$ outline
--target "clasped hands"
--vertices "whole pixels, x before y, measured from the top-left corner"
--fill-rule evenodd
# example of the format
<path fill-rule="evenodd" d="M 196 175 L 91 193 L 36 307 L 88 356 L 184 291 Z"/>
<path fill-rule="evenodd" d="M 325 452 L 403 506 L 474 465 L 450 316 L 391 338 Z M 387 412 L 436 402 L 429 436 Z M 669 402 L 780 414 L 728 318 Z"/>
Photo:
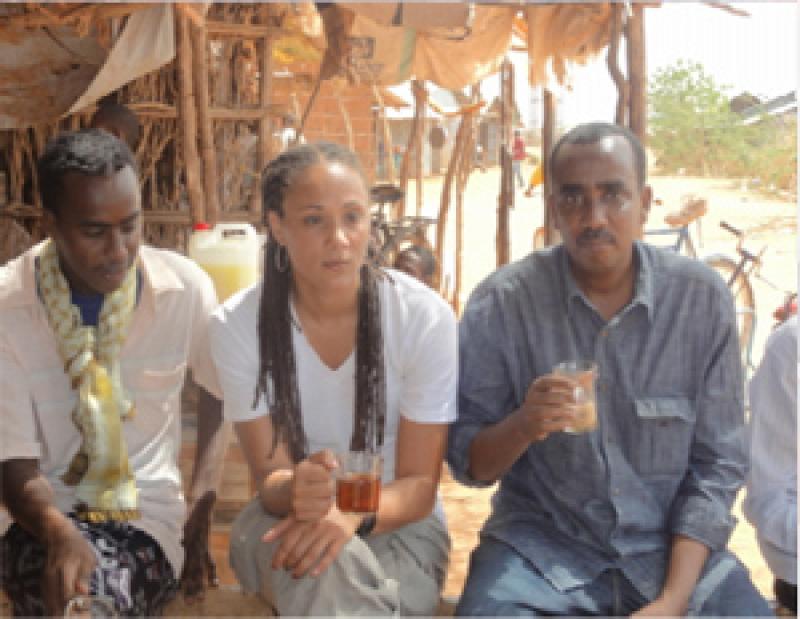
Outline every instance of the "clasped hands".
<path fill-rule="evenodd" d="M 334 472 L 338 465 L 334 455 L 330 450 L 322 450 L 311 455 L 296 466 L 291 484 L 290 513 L 263 536 L 262 541 L 277 544 L 271 565 L 273 569 L 283 569 L 290 572 L 295 579 L 308 575 L 315 577 L 323 573 L 336 558 L 343 547 L 353 536 L 361 520 L 361 516 L 339 512 L 335 502 L 335 483 Z"/>

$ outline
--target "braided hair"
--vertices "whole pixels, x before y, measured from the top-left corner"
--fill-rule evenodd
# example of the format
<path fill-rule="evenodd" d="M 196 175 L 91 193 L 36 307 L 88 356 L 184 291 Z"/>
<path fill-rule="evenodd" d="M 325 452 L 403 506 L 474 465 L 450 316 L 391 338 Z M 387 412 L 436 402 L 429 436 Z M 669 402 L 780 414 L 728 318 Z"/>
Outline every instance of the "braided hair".
<path fill-rule="evenodd" d="M 269 407 L 274 430 L 272 452 L 282 438 L 286 441 L 292 461 L 298 462 L 308 455 L 309 447 L 302 423 L 295 357 L 292 336 L 293 321 L 290 310 L 291 268 L 285 249 L 274 238 L 270 230 L 265 248 L 262 292 L 258 316 L 259 370 L 253 406 L 264 396 Z M 357 308 L 355 398 L 354 421 L 350 449 L 356 451 L 379 448 L 383 442 L 386 406 L 383 345 L 377 281 L 385 275 L 369 263 L 361 266 Z M 283 205 L 285 194 L 296 175 L 317 164 L 328 162 L 340 163 L 357 172 L 366 181 L 357 156 L 348 149 L 338 144 L 323 142 L 314 144 L 301 144 L 284 151 L 268 164 L 262 174 L 263 223 L 269 228 L 268 213 L 273 212 L 281 217 L 285 216 Z M 286 268 L 278 268 L 281 260 Z"/>

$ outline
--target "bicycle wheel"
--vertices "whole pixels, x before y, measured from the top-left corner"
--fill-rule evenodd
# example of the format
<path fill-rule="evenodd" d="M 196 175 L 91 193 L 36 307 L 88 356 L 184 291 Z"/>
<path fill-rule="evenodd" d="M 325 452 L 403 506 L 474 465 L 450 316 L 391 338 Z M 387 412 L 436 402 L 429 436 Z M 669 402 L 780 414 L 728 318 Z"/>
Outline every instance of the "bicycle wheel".
<path fill-rule="evenodd" d="M 752 368 L 751 356 L 755 325 L 755 302 L 752 287 L 746 275 L 740 271 L 732 282 L 731 279 L 738 267 L 737 263 L 727 256 L 716 255 L 705 258 L 703 261 L 720 274 L 730 290 L 734 300 L 741 351 L 742 364 L 745 371 Z"/>

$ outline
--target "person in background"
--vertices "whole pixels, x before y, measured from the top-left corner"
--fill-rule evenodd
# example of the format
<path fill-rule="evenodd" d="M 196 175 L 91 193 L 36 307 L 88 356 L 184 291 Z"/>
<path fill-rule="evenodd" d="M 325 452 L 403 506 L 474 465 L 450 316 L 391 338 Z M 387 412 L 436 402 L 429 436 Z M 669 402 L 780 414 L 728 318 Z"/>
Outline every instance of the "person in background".
<path fill-rule="evenodd" d="M 50 237 L 0 269 L 0 496 L 9 516 L 0 514 L 0 582 L 17 616 L 63 615 L 67 602 L 78 594 L 111 597 L 116 612 L 127 617 L 158 615 L 178 589 L 181 574 L 185 594 L 201 595 L 206 581 L 215 579 L 208 547 L 209 527 L 227 441 L 227 428 L 222 424 L 220 391 L 210 354 L 207 326 L 217 301 L 212 282 L 201 269 L 178 253 L 142 246 L 142 207 L 135 159 L 126 144 L 106 131 L 92 129 L 59 135 L 48 144 L 37 165 L 45 229 Z M 197 448 L 191 484 L 185 498 L 178 463 L 181 446 L 180 394 L 188 366 L 199 386 Z"/>
<path fill-rule="evenodd" d="M 535 189 L 540 186 L 544 187 L 544 168 L 543 163 L 539 161 L 537 157 L 532 157 L 532 161 L 535 166 L 529 178 L 528 184 L 525 193 L 525 197 L 532 197 Z"/>
<path fill-rule="evenodd" d="M 287 113 L 282 118 L 282 128 L 280 132 L 280 138 L 283 151 L 293 146 L 297 143 L 297 127 L 296 129 L 297 120 L 293 114 Z"/>
<path fill-rule="evenodd" d="M 292 147 L 271 161 L 263 171 L 262 194 L 268 231 L 263 282 L 227 300 L 216 313 L 212 329 L 212 352 L 223 388 L 225 416 L 232 420 L 258 489 L 257 496 L 238 516 L 231 530 L 230 562 L 245 590 L 260 593 L 282 616 L 429 615 L 436 609 L 447 566 L 450 543 L 438 490 L 448 425 L 455 417 L 457 363 L 455 314 L 439 295 L 403 272 L 384 273 L 367 262 L 370 219 L 368 186 L 356 155 L 338 144 L 322 143 Z M 376 450 L 383 456 L 383 481 L 377 511 L 372 514 L 341 512 L 334 498 L 337 452 Z"/>
<path fill-rule="evenodd" d="M 394 268 L 407 274 L 410 275 L 433 289 L 437 265 L 437 259 L 429 248 L 423 246 L 412 244 L 400 251 L 397 255 L 394 262 Z"/>
<path fill-rule="evenodd" d="M 474 290 L 459 325 L 460 365 L 458 418 L 450 430 L 447 459 L 455 478 L 474 487 L 499 483 L 456 610 L 456 615 L 598 615 L 603 616 L 770 615 L 769 607 L 751 583 L 747 570 L 725 547 L 735 522 L 730 510 L 747 471 L 742 379 L 735 311 L 729 290 L 720 277 L 704 263 L 638 242 L 651 205 L 651 189 L 646 183 L 646 156 L 640 141 L 628 128 L 595 122 L 571 129 L 555 144 L 547 173 L 552 181 L 546 205 L 564 242 L 497 270 Z M 558 363 L 579 359 L 596 363 L 596 429 L 572 434 L 577 417 L 576 382 L 553 372 Z"/>
<path fill-rule="evenodd" d="M 90 122 L 90 128 L 97 128 L 105 130 L 126 143 L 135 155 L 137 151 L 141 137 L 141 126 L 136 114 L 125 105 L 111 102 L 100 103 Z"/>
<path fill-rule="evenodd" d="M 772 333 L 767 342 L 763 358 L 750 383 L 749 392 L 751 413 L 749 426 L 751 467 L 747 482 L 747 492 L 743 506 L 744 515 L 755 527 L 761 552 L 775 577 L 774 592 L 779 605 L 796 615 L 797 609 L 797 415 L 798 363 L 798 320 L 795 314 Z"/>
<path fill-rule="evenodd" d="M 515 130 L 512 145 L 512 167 L 515 178 L 520 188 L 525 186 L 525 184 L 521 169 L 522 163 L 526 158 L 527 154 L 524 140 L 523 139 L 520 130 Z"/>

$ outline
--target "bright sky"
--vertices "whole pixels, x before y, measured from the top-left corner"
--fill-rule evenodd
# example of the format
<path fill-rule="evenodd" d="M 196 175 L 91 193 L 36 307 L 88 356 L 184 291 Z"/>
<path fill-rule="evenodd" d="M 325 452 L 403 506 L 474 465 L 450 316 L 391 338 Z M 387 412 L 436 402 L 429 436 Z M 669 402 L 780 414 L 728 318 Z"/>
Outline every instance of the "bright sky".
<path fill-rule="evenodd" d="M 660 7 L 645 9 L 646 60 L 648 75 L 652 76 L 657 69 L 675 64 L 681 58 L 701 63 L 718 85 L 732 87 L 726 91 L 730 97 L 746 90 L 762 98 L 770 98 L 788 93 L 798 87 L 798 32 L 800 28 L 800 13 L 797 2 L 790 0 L 765 0 L 730 3 L 750 13 L 750 17 L 743 17 L 693 1 L 666 0 Z M 559 111 L 561 125 L 566 126 L 589 120 L 613 120 L 616 92 L 607 71 L 604 54 L 588 67 L 579 67 L 574 74 L 573 90 L 562 95 Z M 529 123 L 529 88 L 527 84 L 527 58 L 525 54 L 514 54 L 512 60 L 518 68 L 516 82 L 518 103 L 525 122 Z M 495 88 L 488 84 L 484 94 L 491 96 Z"/>

